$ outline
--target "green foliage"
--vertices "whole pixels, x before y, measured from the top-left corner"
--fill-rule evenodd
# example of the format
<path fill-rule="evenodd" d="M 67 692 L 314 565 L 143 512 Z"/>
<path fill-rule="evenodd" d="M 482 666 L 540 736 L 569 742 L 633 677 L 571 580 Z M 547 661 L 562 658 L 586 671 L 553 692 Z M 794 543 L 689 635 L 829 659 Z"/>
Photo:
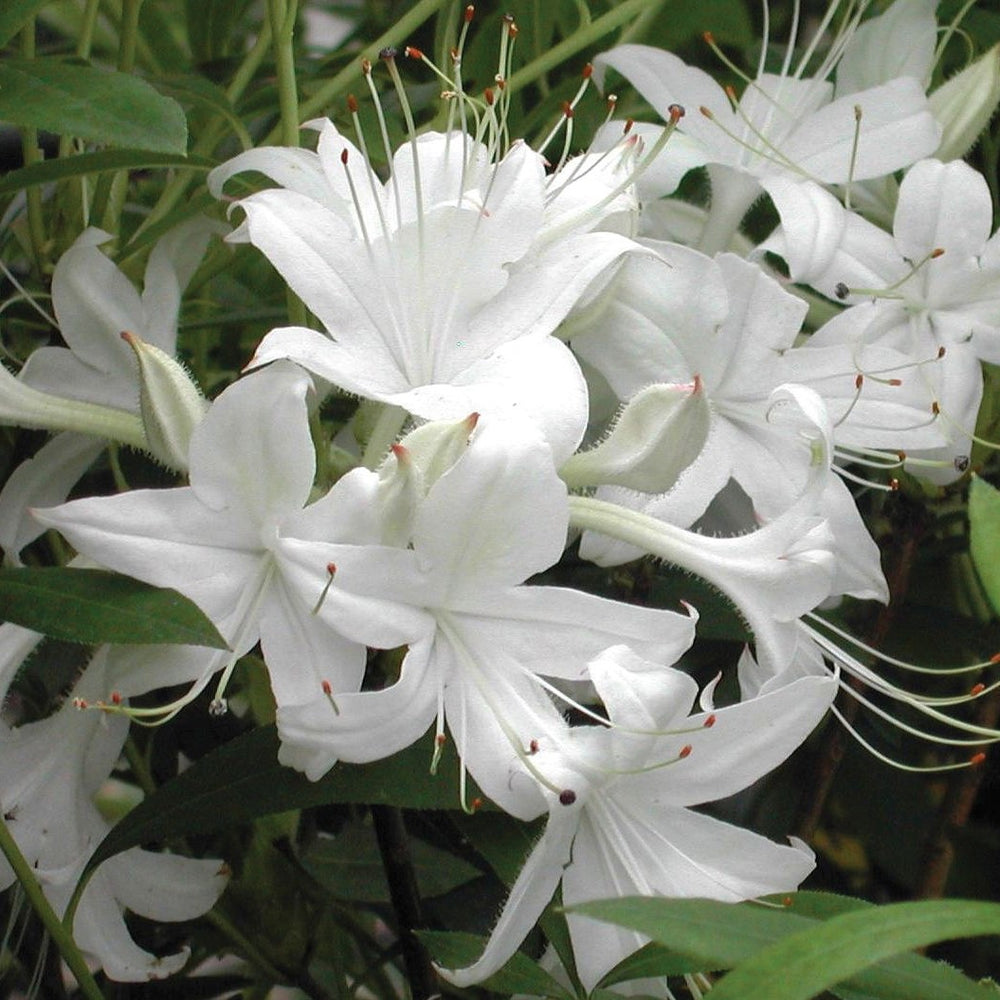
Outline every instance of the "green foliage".
<path fill-rule="evenodd" d="M 182 109 L 173 99 L 164 96 L 146 82 L 130 75 L 54 59 L 19 60 L 7 59 L 0 63 L 0 119 L 118 147 L 184 155 L 187 145 L 187 125 Z"/>
<path fill-rule="evenodd" d="M 227 645 L 214 626 L 190 600 L 173 590 L 155 588 L 124 576 L 102 570 L 47 567 L 39 568 L 0 569 L 0 618 L 55 638 L 85 644 L 111 643 L 128 644 L 189 644 L 225 649 Z"/>

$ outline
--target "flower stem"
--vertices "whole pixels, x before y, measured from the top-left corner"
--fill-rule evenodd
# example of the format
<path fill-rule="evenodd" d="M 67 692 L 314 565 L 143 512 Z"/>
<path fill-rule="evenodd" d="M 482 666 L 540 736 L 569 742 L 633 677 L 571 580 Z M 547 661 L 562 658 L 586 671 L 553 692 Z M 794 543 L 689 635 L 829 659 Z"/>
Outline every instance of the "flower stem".
<path fill-rule="evenodd" d="M 423 922 L 419 893 L 409 848 L 408 837 L 401 810 L 395 806 L 371 805 L 371 812 L 379 848 L 388 884 L 391 901 L 396 915 L 401 948 L 409 982 L 412 1000 L 425 1000 L 440 992 L 430 958 L 414 932 Z"/>
<path fill-rule="evenodd" d="M 42 210 L 41 189 L 35 186 L 25 190 L 29 236 L 38 274 L 44 276 L 46 259 L 46 238 Z M 21 129 L 23 165 L 27 167 L 42 160 L 43 156 L 38 144 L 38 128 L 25 126 Z M 24 59 L 33 59 L 36 55 L 35 32 L 35 18 L 31 17 L 26 23 L 21 33 L 21 53 Z"/>
<path fill-rule="evenodd" d="M 29 901 L 75 977 L 83 995 L 88 1000 L 105 1000 L 72 937 L 53 910 L 26 860 L 10 832 L 4 819 L 0 817 L 0 848 L 18 879 Z"/>

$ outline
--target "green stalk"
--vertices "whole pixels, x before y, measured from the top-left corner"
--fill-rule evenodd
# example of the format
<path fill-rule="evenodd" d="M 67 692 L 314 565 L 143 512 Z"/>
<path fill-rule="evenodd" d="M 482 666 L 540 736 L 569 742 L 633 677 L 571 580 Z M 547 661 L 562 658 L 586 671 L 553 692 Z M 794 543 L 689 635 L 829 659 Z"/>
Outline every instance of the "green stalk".
<path fill-rule="evenodd" d="M 18 879 L 29 901 L 75 977 L 81 992 L 87 1000 L 105 1000 L 84 959 L 68 931 L 63 925 L 47 900 L 31 868 L 10 832 L 4 819 L 0 817 L 0 848 Z"/>
<path fill-rule="evenodd" d="M 123 0 L 122 17 L 119 39 L 118 70 L 125 73 L 132 73 L 135 66 L 136 52 L 139 36 L 138 24 L 140 11 L 143 0 Z"/>
<path fill-rule="evenodd" d="M 273 37 L 279 97 L 280 121 L 280 141 L 282 145 L 294 147 L 299 146 L 299 112 L 294 57 L 293 35 L 297 8 L 297 0 L 268 0 L 267 10 Z"/>
<path fill-rule="evenodd" d="M 34 186 L 26 190 L 27 217 L 30 243 L 39 275 L 44 274 L 46 257 L 46 237 L 42 211 L 41 188 Z M 22 154 L 24 167 L 42 161 L 43 157 L 38 144 L 38 130 L 33 127 L 23 127 L 21 131 L 22 139 Z M 25 24 L 21 36 L 21 54 L 26 59 L 32 59 L 36 56 L 35 33 L 35 18 L 31 16 Z"/>

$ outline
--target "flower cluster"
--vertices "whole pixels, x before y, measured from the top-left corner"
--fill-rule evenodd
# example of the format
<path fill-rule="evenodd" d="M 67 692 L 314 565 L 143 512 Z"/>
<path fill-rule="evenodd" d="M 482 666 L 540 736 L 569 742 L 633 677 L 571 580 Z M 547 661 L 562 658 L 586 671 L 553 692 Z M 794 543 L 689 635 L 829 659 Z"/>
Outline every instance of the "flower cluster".
<path fill-rule="evenodd" d="M 940 724 L 942 703 L 907 692 L 841 646 L 816 609 L 844 595 L 886 601 L 886 582 L 852 487 L 889 489 L 894 468 L 946 483 L 964 472 L 982 391 L 981 361 L 1000 362 L 1000 241 L 989 233 L 990 197 L 926 95 L 936 33 L 932 3 L 903 0 L 863 23 L 861 3 L 829 39 L 836 3 L 800 62 L 760 68 L 739 98 L 670 53 L 628 44 L 600 56 L 593 77 L 617 70 L 663 115 L 664 126 L 607 121 L 589 151 L 570 156 L 572 105 L 563 119 L 566 152 L 554 163 L 509 132 L 504 87 L 516 28 L 507 20 L 497 87 L 479 99 L 463 89 L 460 46 L 446 78 L 448 129 L 418 132 L 399 85 L 408 138 L 391 151 L 371 65 L 365 68 L 389 173 L 379 173 L 353 97 L 353 139 L 327 119 L 307 123 L 316 149 L 252 148 L 214 170 L 207 183 L 237 226 L 197 221 L 167 234 L 150 254 L 142 295 L 99 249 L 107 234 L 88 228 L 61 259 L 52 280 L 53 311 L 66 346 L 37 349 L 17 375 L 0 370 L 0 419 L 57 433 L 0 493 L 0 535 L 9 565 L 45 529 L 57 530 L 84 562 L 182 592 L 212 620 L 229 649 L 101 647 L 56 714 L 0 732 L 0 798 L 12 831 L 58 909 L 105 828 L 92 797 L 117 760 L 131 719 L 165 720 L 212 687 L 211 712 L 225 714 L 235 665 L 259 644 L 273 694 L 282 762 L 317 780 L 339 762 L 367 763 L 393 754 L 435 730 L 432 770 L 451 752 L 461 763 L 455 805 L 473 812 L 482 796 L 521 820 L 548 817 L 479 960 L 443 974 L 459 986 L 483 981 L 512 955 L 560 885 L 564 903 L 636 893 L 735 901 L 796 888 L 814 866 L 804 843 L 779 844 L 691 809 L 741 791 L 790 756 L 831 708 L 841 671 Z M 180 297 L 214 233 L 262 252 L 316 321 L 269 331 L 241 376 L 208 402 L 174 355 Z M 753 637 L 739 665 L 740 702 L 719 707 L 682 669 L 699 621 L 696 608 L 647 608 L 532 580 L 559 562 L 569 541 L 601 567 L 651 555 L 702 578 L 732 601 Z M 168 975 L 184 958 L 153 959 L 128 937 L 121 908 L 170 920 L 195 916 L 211 906 L 225 882 L 220 863 L 135 851 L 108 864 L 86 891 L 76 926 L 80 944 L 116 979 Z M 109 439 L 144 450 L 185 477 L 182 485 L 64 501 Z M 644 940 L 569 917 L 580 980 L 589 989 Z M 8 624 L 0 630 L 0 675 L 5 689 L 40 637 Z M 336 391 L 364 400 L 348 433 L 326 441 L 318 408 Z M 739 230 L 747 209 L 766 192 L 781 224 L 759 245 Z M 705 165 L 712 190 L 707 209 L 670 198 L 686 171 Z M 830 320 L 804 336 L 808 298 L 825 297 Z M 1000 737 L 954 718 L 955 746 Z M 251 171 L 272 185 L 235 198 Z M 172 685 L 187 685 L 179 699 L 147 697 Z M 397 86 L 396 52 L 383 57 Z"/>

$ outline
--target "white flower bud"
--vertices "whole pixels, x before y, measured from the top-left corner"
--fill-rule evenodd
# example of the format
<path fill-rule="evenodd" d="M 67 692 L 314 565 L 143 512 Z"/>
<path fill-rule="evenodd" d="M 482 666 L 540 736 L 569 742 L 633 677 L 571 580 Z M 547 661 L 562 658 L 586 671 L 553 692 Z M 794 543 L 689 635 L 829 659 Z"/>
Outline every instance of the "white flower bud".
<path fill-rule="evenodd" d="M 188 466 L 188 450 L 191 434 L 204 416 L 209 405 L 183 365 L 166 353 L 129 332 L 123 332 L 122 337 L 132 348 L 138 361 L 140 389 L 140 412 L 149 452 L 158 460 L 173 469 L 184 471 Z"/>
<path fill-rule="evenodd" d="M 946 82 L 930 95 L 929 104 L 934 117 L 943 127 L 943 136 L 935 156 L 943 162 L 963 157 L 973 145 L 988 124 L 1000 101 L 1000 45 L 994 45 L 989 51 Z"/>
<path fill-rule="evenodd" d="M 626 405 L 608 436 L 595 448 L 572 456 L 560 469 L 560 475 L 571 488 L 601 485 L 618 485 L 650 493 L 665 493 L 702 450 L 709 428 L 710 413 L 707 399 L 697 375 L 692 385 L 653 384 L 638 392 Z"/>

